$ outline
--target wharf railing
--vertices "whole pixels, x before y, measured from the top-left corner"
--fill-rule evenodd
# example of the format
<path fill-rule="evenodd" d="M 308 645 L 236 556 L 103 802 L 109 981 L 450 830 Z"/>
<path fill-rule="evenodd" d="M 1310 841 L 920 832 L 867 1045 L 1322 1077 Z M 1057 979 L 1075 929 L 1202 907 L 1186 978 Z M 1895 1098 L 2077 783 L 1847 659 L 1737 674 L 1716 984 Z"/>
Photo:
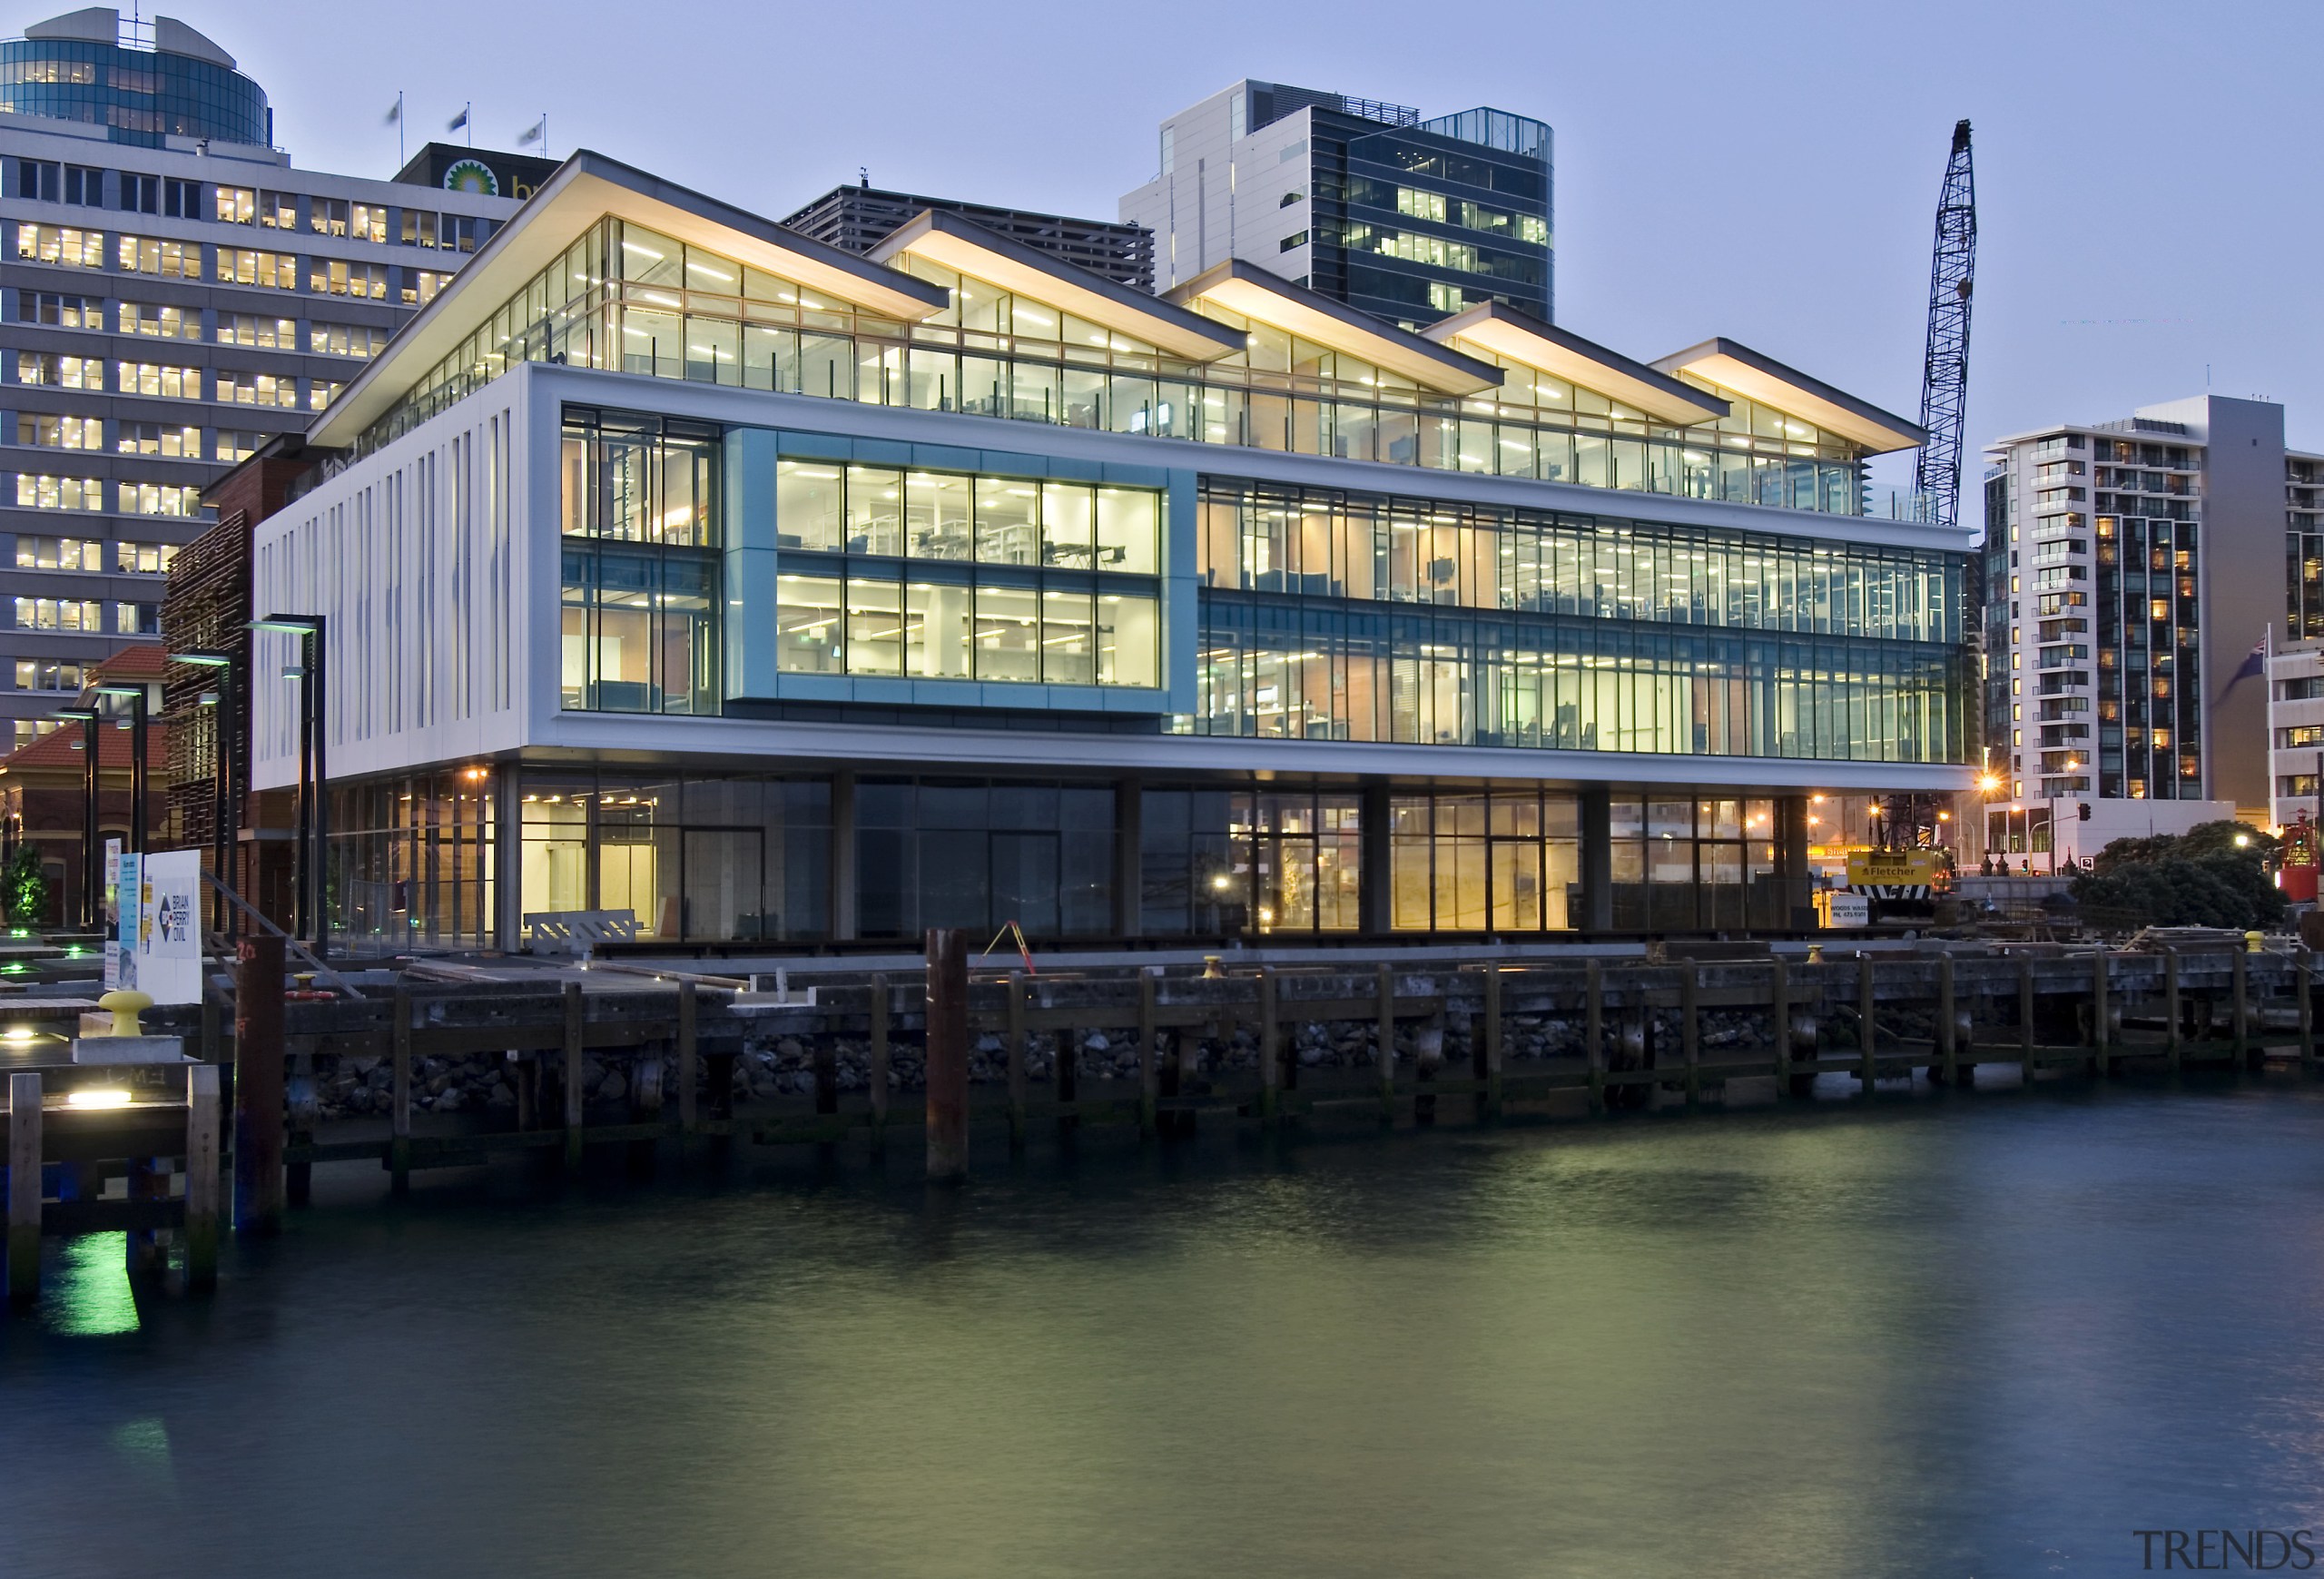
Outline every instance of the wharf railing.
<path fill-rule="evenodd" d="M 921 1130 L 933 1178 L 964 1173 L 972 1127 L 989 1125 L 1022 1149 L 1038 1129 L 1118 1123 L 1160 1140 L 1187 1134 L 1206 1119 L 1278 1126 L 1331 1117 L 1431 1124 L 1456 1100 L 1475 1120 L 1645 1107 L 1660 1092 L 1695 1106 L 1738 1081 L 1770 1081 L 1778 1097 L 1807 1097 L 1821 1076 L 1847 1076 L 1861 1094 L 1902 1079 L 1970 1089 L 1996 1064 L 2025 1084 L 2063 1072 L 2106 1079 L 2131 1069 L 2254 1071 L 2272 1058 L 2316 1068 L 2312 955 L 2237 948 L 1831 954 L 1820 959 L 1273 966 L 1244 970 L 968 972 L 962 933 L 931 933 L 932 970 L 819 982 L 811 992 L 750 992 L 727 979 L 594 972 L 542 985 L 413 981 L 368 999 L 284 1000 L 281 939 L 247 939 L 238 990 L 162 1020 L 186 1034 L 192 1062 L 148 1074 L 125 1108 L 74 1108 L 73 1089 L 111 1076 L 36 1053 L 9 1055 L 8 1288 L 20 1302 L 36 1292 L 39 1236 L 113 1228 L 131 1232 L 131 1270 L 158 1276 L 178 1248 L 188 1288 L 212 1280 L 231 1161 L 233 1229 L 263 1234 L 308 1197 L 316 1163 L 374 1161 L 401 1197 L 415 1172 L 529 1154 L 549 1171 L 579 1170 L 592 1148 L 625 1148 L 634 1169 L 649 1172 L 665 1150 L 867 1141 L 875 1152 Z M 437 1114 L 421 1103 L 424 1068 L 497 1059 L 515 1098 L 504 1110 Z M 323 1121 L 317 1071 L 350 1059 L 388 1071 L 382 1117 Z M 790 1047 L 804 1089 L 771 1096 L 745 1066 Z M 613 1102 L 590 1103 L 591 1069 L 622 1076 Z M 11 1016 L 25 1008 L 0 1002 L 0 1048 Z"/>

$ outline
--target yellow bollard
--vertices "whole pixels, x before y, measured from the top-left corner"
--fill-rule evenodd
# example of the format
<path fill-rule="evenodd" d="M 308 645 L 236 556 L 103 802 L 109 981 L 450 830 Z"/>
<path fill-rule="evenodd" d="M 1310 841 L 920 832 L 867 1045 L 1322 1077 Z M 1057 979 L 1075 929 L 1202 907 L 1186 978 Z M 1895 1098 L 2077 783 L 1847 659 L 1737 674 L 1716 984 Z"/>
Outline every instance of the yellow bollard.
<path fill-rule="evenodd" d="M 2263 933 L 2256 929 L 2245 933 L 2244 937 L 2248 952 L 2256 954 L 2263 952 Z"/>
<path fill-rule="evenodd" d="M 133 1037 L 143 1035 L 138 1016 L 143 1010 L 152 1007 L 154 1002 L 150 994 L 133 989 L 118 989 L 103 995 L 98 1002 L 98 1008 L 112 1012 L 113 1022 L 110 1035 Z"/>

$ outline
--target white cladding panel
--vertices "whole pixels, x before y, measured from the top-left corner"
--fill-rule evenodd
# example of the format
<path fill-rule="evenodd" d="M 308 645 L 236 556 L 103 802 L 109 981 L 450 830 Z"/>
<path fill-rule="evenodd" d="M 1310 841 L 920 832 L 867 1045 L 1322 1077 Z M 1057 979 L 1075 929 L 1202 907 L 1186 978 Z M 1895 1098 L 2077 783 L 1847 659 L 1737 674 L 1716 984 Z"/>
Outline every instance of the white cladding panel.
<path fill-rule="evenodd" d="M 258 615 L 320 613 L 328 617 L 326 768 L 334 780 L 516 747 L 524 742 L 527 611 L 547 598 L 553 630 L 556 577 L 531 574 L 539 532 L 526 529 L 536 500 L 554 516 L 554 444 L 528 447 L 521 439 L 529 380 L 503 378 L 260 524 L 253 546 L 253 607 Z M 297 635 L 260 631 L 254 649 L 252 768 L 255 787 L 282 787 L 298 782 L 298 683 L 279 677 L 300 662 Z M 549 458 L 543 479 L 527 475 L 527 451 Z M 554 554 L 553 518 L 544 524 Z"/>

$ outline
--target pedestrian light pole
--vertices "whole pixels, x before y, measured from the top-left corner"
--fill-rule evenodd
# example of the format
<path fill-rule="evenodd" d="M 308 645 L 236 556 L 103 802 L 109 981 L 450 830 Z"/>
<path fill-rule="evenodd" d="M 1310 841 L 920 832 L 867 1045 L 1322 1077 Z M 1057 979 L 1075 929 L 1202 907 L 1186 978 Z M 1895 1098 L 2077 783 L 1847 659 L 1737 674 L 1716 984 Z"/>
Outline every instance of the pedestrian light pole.
<path fill-rule="evenodd" d="M 101 925 L 102 854 L 100 850 L 100 772 L 99 768 L 101 714 L 92 706 L 59 709 L 57 718 L 81 723 L 83 733 L 84 801 L 83 811 L 83 868 L 82 923 L 85 931 L 97 932 Z"/>
<path fill-rule="evenodd" d="M 115 722 L 132 732 L 132 776 L 131 819 L 128 850 L 142 856 L 146 852 L 148 838 L 148 797 L 150 776 L 147 759 L 149 737 L 149 698 L 144 685 L 110 684 L 95 686 L 97 695 L 124 698 L 130 703 L 130 719 Z"/>
<path fill-rule="evenodd" d="M 213 753 L 213 864 L 215 879 L 230 895 L 240 893 L 231 868 L 241 820 L 241 786 L 239 754 L 243 692 L 241 658 L 235 653 L 212 649 L 193 649 L 170 654 L 172 661 L 223 671 L 219 689 L 202 694 L 202 704 L 212 708 L 215 745 Z M 231 938 L 239 933 L 239 919 L 231 902 L 222 896 L 219 902 L 219 933 Z"/>
<path fill-rule="evenodd" d="M 324 906 L 329 884 L 325 874 L 328 825 L 326 755 L 327 721 L 327 616 L 276 614 L 251 622 L 251 630 L 300 636 L 300 661 L 297 668 L 285 670 L 284 678 L 297 680 L 300 686 L 299 806 L 295 885 L 296 933 L 311 936 L 313 955 L 320 961 L 328 955 L 329 924 Z"/>

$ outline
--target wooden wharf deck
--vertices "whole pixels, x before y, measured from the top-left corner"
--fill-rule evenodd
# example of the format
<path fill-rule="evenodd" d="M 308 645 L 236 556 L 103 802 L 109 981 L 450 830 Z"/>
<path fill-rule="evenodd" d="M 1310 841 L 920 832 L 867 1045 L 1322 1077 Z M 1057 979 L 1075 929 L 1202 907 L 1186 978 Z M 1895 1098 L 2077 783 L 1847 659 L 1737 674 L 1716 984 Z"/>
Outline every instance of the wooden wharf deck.
<path fill-rule="evenodd" d="M 190 1288 L 213 1278 L 234 1069 L 251 1090 L 283 1081 L 278 1129 L 250 1129 L 241 1171 L 270 1152 L 287 1181 L 237 1179 L 237 1223 L 299 1201 L 314 1163 L 375 1160 L 401 1195 L 414 1172 L 532 1153 L 547 1168 L 577 1169 L 591 1148 L 623 1147 L 641 1168 L 665 1145 L 892 1143 L 920 1130 L 940 1177 L 965 1168 L 967 1127 L 989 1123 L 1022 1147 L 1037 1129 L 1118 1123 L 1165 1138 L 1211 1114 L 1272 1126 L 1325 1115 L 1433 1122 L 1453 1098 L 1475 1119 L 1646 1106 L 1658 1088 L 1698 1105 L 1734 1081 L 1771 1080 L 1778 1095 L 1806 1096 L 1819 1075 L 1851 1076 L 1861 1093 L 1898 1079 L 1972 1088 L 1980 1069 L 2012 1067 L 2022 1083 L 2058 1071 L 2102 1078 L 2131 1068 L 2254 1070 L 2270 1058 L 2315 1069 L 2314 960 L 2306 951 L 2131 952 L 2048 948 L 2002 953 L 1892 952 L 1814 960 L 1273 967 L 1207 974 L 981 972 L 942 998 L 952 1021 L 931 1026 L 930 987 L 916 976 L 828 980 L 798 1002 L 624 971 L 537 983 L 404 985 L 361 1001 L 277 1002 L 279 1041 L 259 1001 L 240 1046 L 225 1002 L 146 1018 L 185 1034 L 192 1064 L 144 1071 L 129 1107 L 73 1109 L 71 1088 L 119 1074 L 63 1061 L 64 1043 L 31 1001 L 0 1001 L 0 1069 L 8 1071 L 8 1283 L 19 1302 L 35 1289 L 39 1235 L 126 1229 L 133 1269 L 159 1270 L 156 1230 L 177 1239 Z M 501 1059 L 516 1091 L 513 1111 L 440 1116 L 420 1110 L 415 1073 L 430 1060 Z M 390 1071 L 386 1121 L 321 1129 L 312 1071 L 340 1059 L 377 1060 Z M 806 1049 L 811 1092 L 737 1102 L 736 1061 L 779 1040 Z M 1130 1041 L 1135 1070 L 1097 1074 L 1055 1054 L 1037 1083 L 1037 1041 L 1070 1047 L 1095 1031 Z M 965 1064 L 980 1047 L 984 1075 L 959 1103 L 924 1095 L 917 1071 L 947 1059 L 945 1029 Z M 625 1071 L 615 1111 L 585 1103 L 586 1064 Z M 1305 1063 L 1295 1044 L 1319 1028 L 1361 1055 Z M 842 1063 L 864 1069 L 860 1090 L 841 1090 Z M 35 1025 L 31 1042 L 7 1038 L 13 1024 Z"/>

